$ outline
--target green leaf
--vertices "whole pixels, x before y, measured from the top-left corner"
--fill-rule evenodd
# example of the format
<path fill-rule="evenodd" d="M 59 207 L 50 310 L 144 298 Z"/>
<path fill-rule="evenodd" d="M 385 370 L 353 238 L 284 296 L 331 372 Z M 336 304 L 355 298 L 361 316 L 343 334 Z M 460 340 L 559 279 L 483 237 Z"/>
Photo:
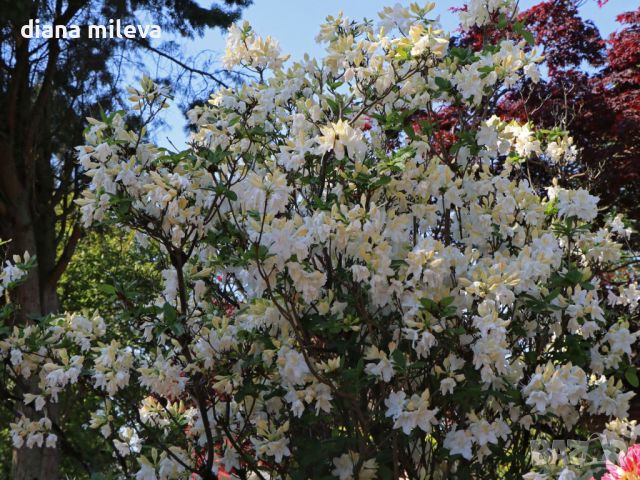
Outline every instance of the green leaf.
<path fill-rule="evenodd" d="M 508 22 L 506 17 L 504 14 L 500 14 L 498 21 L 498 28 L 501 30 L 505 29 L 505 26 L 506 28 Z"/>
<path fill-rule="evenodd" d="M 176 322 L 177 318 L 177 312 L 175 308 L 170 304 L 167 301 L 163 306 L 163 316 L 166 323 L 170 324 Z"/>
<path fill-rule="evenodd" d="M 438 308 L 438 307 L 437 303 L 432 300 L 428 298 L 423 298 L 419 300 L 421 304 L 425 309 L 425 310 L 431 313 L 437 312 Z"/>
<path fill-rule="evenodd" d="M 332 99 L 327 97 L 326 100 L 333 113 L 337 115 L 340 111 L 339 103 Z"/>
<path fill-rule="evenodd" d="M 238 199 L 237 194 L 223 185 L 217 185 L 214 190 L 217 194 L 224 196 L 230 200 L 232 201 L 236 201 Z"/>
<path fill-rule="evenodd" d="M 397 59 L 406 61 L 410 59 L 411 55 L 409 50 L 404 48 L 398 48 L 396 55 Z"/>
<path fill-rule="evenodd" d="M 441 308 L 445 308 L 452 304 L 454 300 L 454 297 L 448 296 L 450 297 L 446 297 L 440 300 L 439 305 L 440 303 Z"/>
<path fill-rule="evenodd" d="M 573 269 L 566 273 L 565 279 L 569 282 L 571 286 L 574 286 L 578 284 L 582 281 L 582 276 L 583 276 L 581 271 L 576 269 Z"/>
<path fill-rule="evenodd" d="M 105 284 L 98 284 L 96 287 L 99 291 L 108 295 L 115 295 L 117 290 L 116 289 L 113 285 Z"/>
<path fill-rule="evenodd" d="M 595 289 L 595 286 L 591 283 L 587 282 L 583 282 L 581 285 L 582 288 L 586 290 L 590 291 Z"/>
<path fill-rule="evenodd" d="M 11 328 L 3 323 L 0 323 L 0 338 L 2 338 L 9 335 L 11 332 Z"/>
<path fill-rule="evenodd" d="M 630 366 L 625 372 L 625 378 L 632 387 L 636 388 L 640 386 L 640 382 L 638 376 L 636 368 L 632 366 Z"/>
<path fill-rule="evenodd" d="M 398 368 L 398 370 L 402 371 L 405 370 L 407 365 L 405 356 L 402 351 L 399 350 L 399 349 L 395 349 L 391 355 L 391 357 L 393 361 L 394 366 Z"/>
<path fill-rule="evenodd" d="M 392 178 L 391 176 L 386 176 L 386 175 L 378 178 L 372 185 L 373 189 L 389 184 L 391 182 Z"/>
<path fill-rule="evenodd" d="M 442 90 L 443 90 L 447 91 L 451 89 L 452 85 L 450 81 L 444 78 L 440 77 L 435 77 L 435 82 L 438 87 Z"/>
<path fill-rule="evenodd" d="M 525 39 L 527 43 L 531 46 L 535 45 L 535 40 L 533 35 L 532 32 L 531 32 L 527 30 L 523 30 L 522 33 L 523 38 Z"/>
<path fill-rule="evenodd" d="M 513 24 L 513 31 L 518 34 L 522 34 L 524 27 L 523 23 L 518 21 Z"/>

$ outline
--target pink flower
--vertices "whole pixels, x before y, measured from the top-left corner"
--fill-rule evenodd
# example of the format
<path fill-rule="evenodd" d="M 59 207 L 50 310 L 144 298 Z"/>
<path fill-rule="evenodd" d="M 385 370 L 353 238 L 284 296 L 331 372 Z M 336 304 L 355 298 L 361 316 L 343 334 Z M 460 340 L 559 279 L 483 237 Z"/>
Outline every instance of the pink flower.
<path fill-rule="evenodd" d="M 619 453 L 619 466 L 608 461 L 606 466 L 608 471 L 600 480 L 640 480 L 640 444 L 634 444 L 628 448 L 628 451 Z"/>

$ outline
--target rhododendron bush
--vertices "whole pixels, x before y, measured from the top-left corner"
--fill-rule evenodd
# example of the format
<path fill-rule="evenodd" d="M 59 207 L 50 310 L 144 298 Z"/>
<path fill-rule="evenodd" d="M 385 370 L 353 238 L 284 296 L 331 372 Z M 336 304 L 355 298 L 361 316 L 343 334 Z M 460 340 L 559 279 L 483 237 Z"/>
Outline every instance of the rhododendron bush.
<path fill-rule="evenodd" d="M 514 20 L 515 2 L 474 0 L 460 15 L 466 29 L 496 23 L 503 36 L 479 50 L 450 47 L 449 37 L 430 16 L 432 5 L 386 8 L 377 22 L 355 22 L 338 15 L 322 25 L 317 39 L 326 45 L 326 57 L 290 63 L 272 38 L 259 38 L 247 24 L 230 28 L 225 67 L 248 70 L 257 79 L 233 89 L 223 89 L 189 113 L 195 131 L 190 149 L 175 153 L 149 143 L 145 129 L 169 101 L 168 92 L 148 79 L 130 90 L 133 109 L 91 120 L 78 158 L 92 181 L 80 204 L 86 227 L 108 221 L 135 232 L 141 245 L 159 246 L 163 288 L 151 304 L 137 304 L 120 291 L 122 309 L 117 318 L 104 320 L 98 312 L 71 313 L 1 333 L 0 350 L 11 383 L 37 377 L 40 391 L 23 397 L 38 415 L 16 418 L 11 435 L 16 446 L 57 442 L 47 413 L 62 391 L 80 384 L 104 398 L 88 427 L 111 444 L 124 479 L 222 478 L 224 474 L 243 479 L 519 478 L 532 469 L 530 447 L 534 439 L 579 438 L 604 430 L 608 420 L 624 421 L 632 394 L 625 387 L 639 384 L 632 358 L 640 292 L 635 283 L 611 284 L 605 277 L 628 259 L 621 243 L 629 233 L 620 217 L 608 218 L 598 213 L 598 198 L 583 190 L 566 190 L 562 184 L 533 185 L 528 176 L 528 161 L 547 163 L 550 172 L 574 162 L 579 153 L 562 129 L 536 131 L 531 125 L 502 121 L 492 113 L 497 102 L 518 80 L 537 81 L 540 58 Z M 0 278 L 4 289 L 28 272 L 28 257 L 9 264 Z M 127 118 L 140 115 L 132 130 Z"/>

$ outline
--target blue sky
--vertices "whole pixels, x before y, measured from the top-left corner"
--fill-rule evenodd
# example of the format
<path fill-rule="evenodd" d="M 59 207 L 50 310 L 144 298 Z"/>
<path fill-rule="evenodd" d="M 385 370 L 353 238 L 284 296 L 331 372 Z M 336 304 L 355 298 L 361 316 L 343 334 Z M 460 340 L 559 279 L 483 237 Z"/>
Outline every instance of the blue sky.
<path fill-rule="evenodd" d="M 305 52 L 317 57 L 322 54 L 322 49 L 314 40 L 320 23 L 329 15 L 334 15 L 341 11 L 351 18 L 368 18 L 377 19 L 377 12 L 385 6 L 396 3 L 409 4 L 407 0 L 254 0 L 254 4 L 245 10 L 243 18 L 249 21 L 257 33 L 263 36 L 270 35 L 279 41 L 283 52 L 290 54 L 292 59 L 301 58 Z M 619 27 L 614 18 L 620 13 L 632 9 L 637 0 L 611 0 L 601 8 L 597 6 L 596 0 L 587 0 L 580 10 L 583 17 L 593 20 L 605 38 Z M 160 145 L 169 146 L 169 140 L 179 149 L 183 148 L 187 137 L 183 130 L 184 118 L 176 107 L 167 111 L 165 119 L 169 127 L 165 127 L 157 136 L 156 140 Z M 223 55 L 225 34 L 218 29 L 207 33 L 204 37 L 189 41 L 181 41 L 182 46 L 189 55 L 195 55 L 205 50 L 219 56 Z M 457 15 L 448 9 L 461 5 L 464 0 L 436 0 L 435 16 L 439 15 L 444 28 L 452 32 L 457 26 Z M 520 0 L 520 9 L 524 10 L 536 4 L 541 0 Z M 199 2 L 204 6 L 209 0 Z"/>

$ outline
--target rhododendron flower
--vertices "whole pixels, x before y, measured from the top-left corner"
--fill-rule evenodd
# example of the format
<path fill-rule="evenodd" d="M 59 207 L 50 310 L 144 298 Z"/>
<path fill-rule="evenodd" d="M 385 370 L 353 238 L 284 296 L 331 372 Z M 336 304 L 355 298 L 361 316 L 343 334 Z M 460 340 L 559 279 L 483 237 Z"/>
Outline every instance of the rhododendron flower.
<path fill-rule="evenodd" d="M 618 460 L 619 465 L 616 465 L 609 461 L 607 461 L 606 467 L 609 472 L 603 475 L 601 480 L 640 480 L 640 444 L 631 445 L 626 452 L 620 452 Z"/>

